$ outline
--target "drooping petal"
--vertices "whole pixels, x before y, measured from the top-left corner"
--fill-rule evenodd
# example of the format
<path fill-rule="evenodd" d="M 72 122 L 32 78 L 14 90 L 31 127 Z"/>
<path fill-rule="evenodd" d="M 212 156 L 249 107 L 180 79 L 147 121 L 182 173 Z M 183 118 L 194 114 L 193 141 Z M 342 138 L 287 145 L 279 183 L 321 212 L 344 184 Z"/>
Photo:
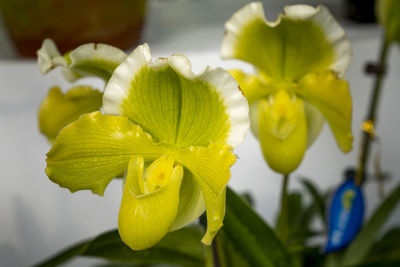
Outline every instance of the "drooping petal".
<path fill-rule="evenodd" d="M 177 230 L 191 223 L 197 219 L 205 210 L 205 204 L 203 195 L 200 187 L 197 183 L 191 172 L 187 171 L 184 173 L 184 177 L 182 181 L 180 193 L 180 200 L 177 215 L 173 224 L 171 227 L 170 231 Z"/>
<path fill-rule="evenodd" d="M 106 187 L 111 180 L 125 170 L 132 155 L 139 154 L 146 158 L 156 158 L 166 150 L 160 145 L 154 143 L 150 135 L 143 131 L 142 128 L 134 124 L 126 118 L 121 116 L 115 116 L 103 115 L 99 112 L 95 112 L 83 115 L 80 119 L 68 125 L 59 133 L 53 146 L 47 155 L 47 164 L 46 173 L 51 180 L 62 187 L 66 187 L 72 192 L 79 190 L 90 189 L 94 193 L 102 195 Z"/>
<path fill-rule="evenodd" d="M 224 144 L 212 144 L 208 147 L 192 147 L 182 150 L 176 151 L 174 157 L 192 173 L 194 178 L 199 185 L 206 205 L 207 219 L 207 231 L 201 242 L 210 245 L 214 237 L 222 226 L 225 213 L 225 189 L 230 177 L 230 168 L 236 160 L 236 158 L 231 151 L 231 147 Z"/>
<path fill-rule="evenodd" d="M 378 0 L 376 2 L 377 12 L 377 16 L 380 23 L 384 26 L 386 33 L 386 38 L 388 42 L 394 41 L 400 44 L 400 2 L 397 0 Z"/>
<path fill-rule="evenodd" d="M 142 250 L 151 247 L 161 240 L 169 230 L 175 219 L 178 210 L 179 200 L 179 193 L 183 175 L 183 170 L 182 166 L 178 165 L 171 169 L 170 177 L 164 177 L 169 179 L 168 183 L 155 191 L 148 194 L 137 195 L 137 188 L 136 181 L 143 178 L 144 160 L 142 156 L 135 156 L 130 159 L 119 215 L 118 227 L 121 238 L 129 247 L 135 250 Z"/>
<path fill-rule="evenodd" d="M 41 71 L 44 74 L 54 68 L 59 66 L 64 67 L 63 72 L 66 79 L 70 81 L 74 81 L 82 77 L 89 76 L 94 76 L 99 77 L 107 81 L 116 67 L 126 58 L 126 54 L 121 50 L 112 46 L 104 44 L 97 44 L 91 43 L 82 45 L 62 56 L 58 51 L 56 46 L 52 40 L 46 39 L 43 43 L 42 47 L 38 51 L 38 64 Z"/>
<path fill-rule="evenodd" d="M 94 89 L 89 86 L 76 86 L 69 89 L 64 95 L 59 87 L 52 87 L 49 91 L 47 96 L 40 105 L 39 112 L 39 126 L 40 132 L 47 136 L 50 142 L 53 142 L 59 131 L 64 127 L 73 121 L 78 119 L 82 114 L 89 113 L 100 109 L 102 105 L 102 98 L 103 94 L 97 90 Z"/>
<path fill-rule="evenodd" d="M 215 69 L 206 68 L 201 74 L 196 75 L 192 72 L 189 60 L 184 55 L 173 55 L 167 58 L 159 58 L 153 64 L 148 44 L 137 47 L 133 52 L 115 71 L 106 87 L 104 97 L 104 111 L 108 114 L 119 114 L 127 116 L 134 122 L 140 125 L 155 138 L 163 142 L 183 147 L 195 145 L 207 146 L 212 142 L 218 142 L 227 143 L 234 146 L 242 142 L 249 125 L 247 101 L 240 91 L 236 82 L 227 72 L 219 68 Z"/>
<path fill-rule="evenodd" d="M 258 135 L 263 153 L 264 157 L 271 169 L 283 174 L 287 174 L 292 172 L 298 167 L 302 160 L 307 146 L 307 126 L 304 111 L 304 102 L 300 99 L 296 99 L 294 102 L 285 100 L 283 97 L 278 95 L 273 103 L 265 99 L 260 100 L 258 104 Z"/>
<path fill-rule="evenodd" d="M 250 105 L 261 98 L 266 96 L 271 93 L 275 91 L 274 88 L 268 87 L 268 81 L 262 79 L 262 75 L 247 74 L 242 71 L 237 69 L 229 70 L 229 72 L 235 79 L 238 83 L 243 93 L 247 99 Z"/>
<path fill-rule="evenodd" d="M 307 147 L 310 147 L 314 142 L 316 140 L 323 128 L 325 120 L 323 116 L 319 110 L 314 106 L 307 101 L 304 101 L 304 110 L 306 119 L 307 127 Z"/>
<path fill-rule="evenodd" d="M 300 81 L 296 92 L 303 97 L 309 102 L 319 109 L 329 124 L 332 131 L 340 148 L 344 152 L 349 152 L 352 148 L 352 144 L 353 138 L 351 129 L 352 107 L 351 97 L 347 81 L 338 79 L 336 75 L 329 71 L 320 73 L 310 74 L 306 76 Z"/>
<path fill-rule="evenodd" d="M 351 48 L 344 31 L 334 19 L 326 8 L 322 6 L 314 7 L 303 5 L 286 6 L 282 15 L 273 23 L 266 20 L 261 2 L 255 2 L 247 5 L 236 13 L 232 17 L 225 25 L 226 31 L 221 50 L 222 58 L 237 58 L 253 64 L 258 70 L 273 78 L 281 80 L 296 81 L 308 73 L 328 69 L 333 70 L 343 75 L 349 64 L 351 56 Z"/>

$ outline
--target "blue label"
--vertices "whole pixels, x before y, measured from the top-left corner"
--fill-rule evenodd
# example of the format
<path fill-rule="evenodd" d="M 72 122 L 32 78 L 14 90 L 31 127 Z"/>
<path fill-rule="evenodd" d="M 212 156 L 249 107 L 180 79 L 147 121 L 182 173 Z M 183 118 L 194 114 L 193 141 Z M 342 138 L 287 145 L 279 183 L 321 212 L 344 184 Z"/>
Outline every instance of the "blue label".
<path fill-rule="evenodd" d="M 328 238 L 325 250 L 326 253 L 342 249 L 350 243 L 355 237 L 359 231 L 362 225 L 364 214 L 364 199 L 362 189 L 354 183 L 354 179 L 349 179 L 342 184 L 335 192 L 331 200 L 328 222 Z"/>

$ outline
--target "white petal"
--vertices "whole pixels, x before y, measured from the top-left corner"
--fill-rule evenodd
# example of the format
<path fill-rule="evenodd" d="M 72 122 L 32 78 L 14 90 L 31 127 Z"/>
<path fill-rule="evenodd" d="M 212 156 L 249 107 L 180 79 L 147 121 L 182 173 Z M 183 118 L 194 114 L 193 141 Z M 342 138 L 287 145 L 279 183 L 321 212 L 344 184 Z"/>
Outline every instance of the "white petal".
<path fill-rule="evenodd" d="M 38 61 L 38 65 L 41 73 L 44 74 L 48 73 L 49 71 L 58 66 L 66 66 L 67 64 L 65 59 L 60 53 L 58 49 L 53 40 L 49 39 L 45 39 L 42 44 L 41 48 L 37 51 Z"/>

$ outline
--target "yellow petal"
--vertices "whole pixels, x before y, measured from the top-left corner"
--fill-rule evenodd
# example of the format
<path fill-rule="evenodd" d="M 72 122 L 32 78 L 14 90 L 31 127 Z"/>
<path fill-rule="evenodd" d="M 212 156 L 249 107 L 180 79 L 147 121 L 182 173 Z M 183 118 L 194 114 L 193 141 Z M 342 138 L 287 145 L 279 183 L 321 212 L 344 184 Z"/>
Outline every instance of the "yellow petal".
<path fill-rule="evenodd" d="M 177 159 L 192 173 L 194 178 L 199 185 L 206 205 L 207 219 L 207 232 L 203 238 L 202 242 L 209 245 L 218 231 L 222 226 L 225 213 L 225 188 L 230 178 L 230 168 L 236 160 L 236 158 L 231 151 L 231 147 L 224 144 L 212 144 L 208 147 L 191 147 L 175 153 Z"/>
<path fill-rule="evenodd" d="M 233 69 L 228 71 L 235 79 L 239 84 L 240 88 L 250 104 L 261 98 L 266 96 L 272 92 L 273 92 L 272 88 L 268 87 L 266 80 L 262 79 L 262 75 L 257 75 L 247 74 L 237 69 Z"/>
<path fill-rule="evenodd" d="M 313 105 L 321 112 L 329 124 L 332 131 L 340 148 L 344 152 L 349 152 L 352 148 L 352 144 L 353 138 L 351 129 L 352 109 L 352 102 L 348 84 L 346 80 L 339 79 L 334 72 L 329 71 L 318 73 L 310 74 L 304 77 L 299 83 L 296 92 Z"/>
<path fill-rule="evenodd" d="M 135 250 L 143 250 L 153 246 L 162 239 L 169 230 L 175 219 L 178 210 L 179 200 L 179 193 L 183 175 L 183 169 L 181 165 L 171 166 L 161 166 L 162 170 L 167 171 L 165 178 L 169 183 L 148 194 L 137 195 L 137 181 L 143 178 L 144 161 L 143 157 L 135 156 L 130 159 L 119 215 L 118 225 L 120 235 L 123 241 L 131 248 Z M 160 174 L 155 171 L 152 175 Z"/>
<path fill-rule="evenodd" d="M 68 90 L 64 95 L 59 87 L 52 87 L 49 91 L 47 96 L 40 105 L 39 112 L 39 126 L 40 132 L 47 136 L 47 137 L 52 143 L 61 129 L 73 121 L 78 119 L 83 114 L 99 110 L 102 105 L 102 98 L 103 94 L 97 90 L 93 89 L 89 86 L 75 86 Z"/>
<path fill-rule="evenodd" d="M 180 200 L 177 215 L 173 224 L 170 230 L 172 231 L 177 230 L 191 223 L 197 219 L 205 210 L 205 204 L 203 195 L 200 187 L 197 183 L 191 172 L 185 171 L 184 177 L 182 182 L 180 194 Z"/>
<path fill-rule="evenodd" d="M 287 174 L 293 171 L 298 167 L 302 160 L 307 146 L 307 126 L 304 111 L 303 100 L 297 99 L 293 104 L 290 100 L 288 103 L 284 96 L 278 103 L 272 103 L 272 106 L 265 98 L 258 103 L 259 133 L 259 138 L 264 157 L 270 167 L 274 170 L 283 174 Z M 281 113 L 279 118 L 276 117 L 276 112 Z"/>

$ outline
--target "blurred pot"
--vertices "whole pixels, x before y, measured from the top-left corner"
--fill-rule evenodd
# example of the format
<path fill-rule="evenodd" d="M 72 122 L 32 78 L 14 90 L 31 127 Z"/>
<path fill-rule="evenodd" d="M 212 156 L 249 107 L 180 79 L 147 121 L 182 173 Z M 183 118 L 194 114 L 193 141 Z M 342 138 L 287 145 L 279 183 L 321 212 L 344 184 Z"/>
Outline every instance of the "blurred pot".
<path fill-rule="evenodd" d="M 14 42 L 19 53 L 23 56 L 32 57 L 36 57 L 36 50 L 40 48 L 43 39 L 48 38 L 52 38 L 63 53 L 70 50 L 81 44 L 91 42 L 106 43 L 125 49 L 135 46 L 139 41 L 146 9 L 146 0 L 116 0 L 112 1 L 108 0 L 30 0 L 0 0 L 0 7 L 5 24 Z"/>

